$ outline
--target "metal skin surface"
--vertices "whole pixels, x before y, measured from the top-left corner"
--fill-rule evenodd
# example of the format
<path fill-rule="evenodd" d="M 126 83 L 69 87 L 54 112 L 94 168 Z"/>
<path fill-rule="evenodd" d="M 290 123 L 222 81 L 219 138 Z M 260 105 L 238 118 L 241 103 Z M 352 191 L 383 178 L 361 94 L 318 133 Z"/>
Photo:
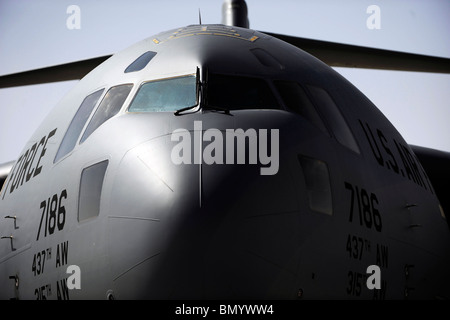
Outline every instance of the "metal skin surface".
<path fill-rule="evenodd" d="M 195 25 L 158 34 L 114 55 L 86 76 L 53 110 L 24 147 L 23 155 L 28 158 L 37 142 L 37 156 L 24 168 L 13 168 L 0 195 L 0 235 L 13 236 L 0 241 L 0 298 L 35 299 L 317 299 L 379 298 L 392 299 L 445 297 L 448 284 L 448 255 L 450 242 L 448 226 L 439 209 L 439 202 L 420 164 L 398 132 L 375 106 L 352 85 L 324 63 L 299 49 L 273 37 L 248 29 L 218 25 Z M 204 72 L 262 78 L 277 97 L 278 109 L 244 110 L 191 110 L 176 116 L 173 112 L 132 113 L 128 108 L 141 85 L 146 82 L 196 73 L 196 68 Z M 227 130 L 254 129 L 260 142 L 264 130 L 279 132 L 278 169 L 275 174 L 262 175 L 260 169 L 270 166 L 262 163 L 220 164 L 195 163 L 176 165 L 171 154 L 178 142 L 171 137 L 177 129 L 184 129 L 191 134 L 193 158 L 198 141 L 202 153 L 210 143 L 203 135 L 211 128 L 225 136 Z M 289 110 L 274 85 L 274 80 L 286 80 L 326 90 L 335 102 L 357 144 L 356 151 L 339 142 L 329 118 L 324 121 L 328 135 L 302 116 Z M 67 129 L 85 97 L 101 88 L 107 89 L 122 84 L 134 84 L 120 111 L 54 164 L 55 156 Z M 102 184 L 98 216 L 78 222 L 82 170 L 106 160 L 108 164 Z M 331 214 L 311 210 L 310 201 L 316 191 L 309 183 L 305 160 L 326 165 L 332 204 Z M 368 265 L 380 265 L 382 290 L 369 290 L 366 286 Z M 148 50 L 158 53 L 143 70 L 123 73 L 130 64 Z M 81 289 L 67 289 L 67 265 L 79 266 L 81 273 Z M 27 179 L 28 174 L 40 167 L 41 172 Z M 56 208 L 64 205 L 64 221 Z M 264 49 L 261 57 L 254 54 L 253 49 Z M 45 147 L 39 144 L 43 137 L 48 137 Z M 50 221 L 52 210 L 59 214 Z M 14 223 L 6 215 L 15 215 Z M 49 205 L 49 219 L 44 215 Z"/>

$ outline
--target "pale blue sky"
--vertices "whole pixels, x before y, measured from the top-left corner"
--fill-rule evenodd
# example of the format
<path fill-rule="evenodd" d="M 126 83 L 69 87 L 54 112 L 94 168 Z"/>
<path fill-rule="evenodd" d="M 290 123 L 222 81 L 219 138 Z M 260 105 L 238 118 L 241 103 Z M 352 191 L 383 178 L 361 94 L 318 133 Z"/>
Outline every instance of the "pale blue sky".
<path fill-rule="evenodd" d="M 0 0 L 0 75 L 114 53 L 157 33 L 182 26 L 198 23 L 198 9 L 202 10 L 202 23 L 221 23 L 222 0 L 144 0 L 140 1 L 98 0 L 51 0 Z M 439 56 L 450 57 L 450 0 L 343 0 L 299 0 L 247 0 L 249 12 L 250 28 L 258 30 L 359 45 Z M 335 69 L 365 93 L 394 124 L 409 143 L 450 151 L 450 75 L 339 68 Z M 54 84 L 38 85 L 0 90 L 0 163 L 16 159 L 31 135 L 50 110 L 75 85 L 76 80 Z M 381 10 L 381 30 L 371 30 L 367 28 L 366 21 L 370 15 L 365 10 L 372 4 L 378 5 Z M 69 30 L 66 25 L 68 6 L 79 5 L 81 29 Z"/>

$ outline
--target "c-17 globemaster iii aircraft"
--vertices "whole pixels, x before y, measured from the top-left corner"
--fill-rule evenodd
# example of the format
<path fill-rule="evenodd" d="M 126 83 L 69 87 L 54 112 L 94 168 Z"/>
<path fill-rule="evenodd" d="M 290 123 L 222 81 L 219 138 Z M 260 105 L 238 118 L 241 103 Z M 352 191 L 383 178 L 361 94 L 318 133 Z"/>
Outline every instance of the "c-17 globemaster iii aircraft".
<path fill-rule="evenodd" d="M 449 60 L 262 33 L 248 28 L 245 1 L 225 1 L 226 24 L 188 26 L 154 35 L 112 56 L 88 73 L 56 106 L 26 144 L 17 161 L 2 166 L 4 182 L 0 197 L 0 299 L 417 299 L 446 299 L 450 282 L 450 233 L 444 211 L 449 205 L 439 198 L 443 181 L 429 175 L 419 159 L 448 161 L 448 153 L 410 147 L 383 114 L 358 90 L 330 67 L 336 65 L 395 68 L 449 73 Z M 63 70 L 77 66 L 83 71 L 104 58 L 3 77 L 1 87 L 29 84 L 36 74 L 40 83 L 75 76 Z M 300 49 L 304 46 L 323 61 Z"/>

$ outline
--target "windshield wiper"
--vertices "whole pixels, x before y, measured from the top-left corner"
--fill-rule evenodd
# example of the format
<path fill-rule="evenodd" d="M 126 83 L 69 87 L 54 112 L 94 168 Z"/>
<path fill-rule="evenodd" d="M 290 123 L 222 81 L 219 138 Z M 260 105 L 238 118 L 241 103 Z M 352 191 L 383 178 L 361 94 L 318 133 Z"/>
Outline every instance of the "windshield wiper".
<path fill-rule="evenodd" d="M 175 111 L 174 114 L 174 115 L 178 116 L 182 114 L 183 112 L 188 110 L 193 109 L 199 105 L 193 105 L 195 106 L 186 107 Z"/>
<path fill-rule="evenodd" d="M 196 77 L 196 82 L 197 104 L 192 106 L 187 107 L 174 111 L 174 115 L 178 116 L 183 114 L 183 112 L 199 107 L 199 108 L 192 113 L 202 110 L 221 111 L 228 115 L 232 115 L 229 109 L 221 107 L 210 105 L 208 103 L 208 68 L 203 69 L 204 74 L 203 75 L 203 81 L 200 80 L 200 70 L 197 66 Z"/>
<path fill-rule="evenodd" d="M 197 67 L 196 74 L 196 90 L 197 104 L 177 110 L 174 113 L 175 116 L 179 116 L 180 115 L 184 112 L 188 110 L 194 109 L 194 108 L 198 107 L 202 99 L 203 85 L 200 80 L 200 71 L 199 67 Z"/>

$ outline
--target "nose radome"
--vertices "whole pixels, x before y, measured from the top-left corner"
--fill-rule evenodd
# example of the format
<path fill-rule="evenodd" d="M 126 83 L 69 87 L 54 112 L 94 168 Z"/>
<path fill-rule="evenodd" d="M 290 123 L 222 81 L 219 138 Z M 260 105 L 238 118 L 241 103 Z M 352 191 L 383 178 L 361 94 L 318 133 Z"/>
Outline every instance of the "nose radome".
<path fill-rule="evenodd" d="M 236 143 L 233 150 L 236 162 L 227 164 L 226 153 L 230 151 L 223 145 L 224 161 L 220 163 L 206 164 L 202 156 L 197 164 L 193 158 L 190 164 L 175 164 L 172 158 L 174 149 L 180 142 L 168 134 L 150 140 L 128 151 L 123 158 L 114 179 L 108 221 L 110 256 L 111 266 L 118 300 L 121 293 L 134 292 L 133 298 L 201 298 L 278 297 L 291 293 L 274 291 L 277 286 L 288 286 L 293 280 L 297 256 L 293 255 L 296 244 L 292 239 L 296 234 L 298 204 L 293 195 L 289 170 L 280 164 L 280 169 L 275 175 L 261 175 L 261 162 L 250 163 L 248 151 L 243 163 L 237 164 L 239 148 Z M 187 130 L 193 142 L 200 133 L 213 128 L 211 124 L 200 130 Z M 212 141 L 204 141 L 199 150 L 204 153 Z M 226 135 L 226 128 L 216 129 L 216 133 Z M 278 230 L 285 229 L 280 238 Z M 190 152 L 196 152 L 193 144 Z"/>

